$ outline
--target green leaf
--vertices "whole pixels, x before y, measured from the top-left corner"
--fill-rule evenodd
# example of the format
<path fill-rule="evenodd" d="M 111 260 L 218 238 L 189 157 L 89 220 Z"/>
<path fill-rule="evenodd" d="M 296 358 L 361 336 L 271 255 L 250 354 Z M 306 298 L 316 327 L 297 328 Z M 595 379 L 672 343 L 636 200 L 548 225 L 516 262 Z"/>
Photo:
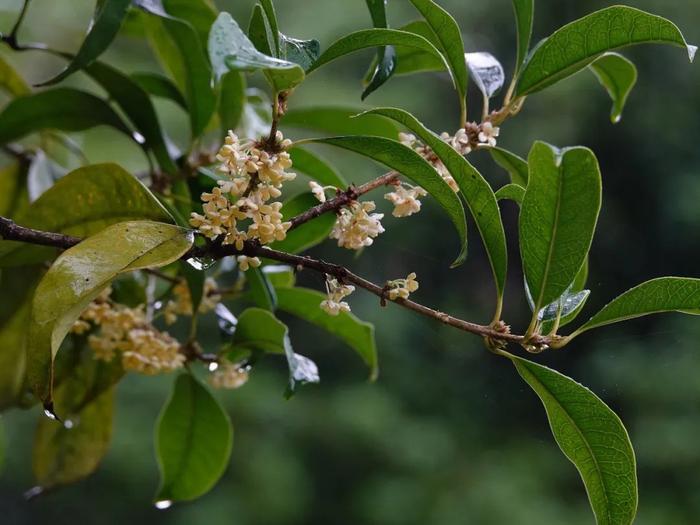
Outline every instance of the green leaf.
<path fill-rule="evenodd" d="M 194 28 L 197 33 L 200 43 L 204 46 L 207 41 L 209 31 L 217 16 L 218 11 L 210 0 L 163 0 L 163 6 L 169 15 L 187 22 Z"/>
<path fill-rule="evenodd" d="M 619 122 L 626 102 L 629 95 L 637 80 L 637 70 L 634 64 L 623 56 L 617 53 L 605 53 L 589 66 L 600 82 L 609 94 L 613 102 L 613 106 L 611 112 L 611 121 L 615 123 Z"/>
<path fill-rule="evenodd" d="M 526 161 L 513 153 L 501 148 L 496 147 L 488 149 L 493 159 L 497 164 L 508 172 L 511 178 L 511 182 L 522 187 L 526 187 L 528 182 L 528 165 Z"/>
<path fill-rule="evenodd" d="M 64 412 L 70 404 L 68 396 L 74 393 L 73 380 L 57 389 L 57 404 L 63 414 L 70 413 L 72 419 L 67 419 L 64 424 L 47 418 L 40 419 L 36 432 L 33 450 L 33 468 L 34 476 L 39 487 L 47 489 L 76 482 L 93 473 L 107 452 L 111 438 L 113 419 L 114 392 L 110 389 L 76 412 Z"/>
<path fill-rule="evenodd" d="M 385 116 L 402 124 L 418 136 L 425 144 L 429 146 L 443 163 L 457 183 L 474 219 L 485 246 L 495 280 L 499 302 L 504 290 L 507 270 L 507 252 L 505 235 L 497 201 L 491 187 L 476 169 L 461 155 L 437 135 L 428 129 L 412 115 L 402 110 L 391 108 L 378 108 L 368 112 Z"/>
<path fill-rule="evenodd" d="M 280 40 L 280 33 L 275 10 L 272 0 L 260 0 L 272 33 L 273 39 L 273 56 L 282 58 L 281 53 L 282 46 Z"/>
<path fill-rule="evenodd" d="M 269 281 L 275 288 L 284 287 L 291 287 L 295 285 L 296 281 L 295 269 L 291 266 L 281 265 L 266 265 L 262 266 L 262 270 L 265 274 Z"/>
<path fill-rule="evenodd" d="M 182 108 L 186 110 L 187 103 L 178 88 L 171 80 L 166 77 L 156 73 L 140 72 L 131 74 L 131 79 L 135 82 L 146 92 L 152 96 L 167 99 L 173 102 Z"/>
<path fill-rule="evenodd" d="M 279 55 L 281 59 L 300 65 L 306 71 L 310 69 L 313 64 L 320 56 L 320 44 L 316 39 L 306 40 L 296 39 L 280 33 L 279 36 L 281 40 L 281 47 Z"/>
<path fill-rule="evenodd" d="M 329 46 L 308 71 L 308 74 L 326 64 L 353 52 L 368 48 L 393 45 L 417 49 L 428 53 L 441 60 L 445 59 L 434 45 L 420 35 L 398 30 L 378 28 L 362 30 L 354 32 L 341 38 Z"/>
<path fill-rule="evenodd" d="M 383 46 L 378 48 L 376 57 L 367 74 L 368 80 L 360 99 L 364 100 L 367 96 L 380 87 L 392 76 L 396 68 L 397 63 L 396 56 L 396 49 L 392 46 Z M 375 28 L 388 28 L 385 0 L 365 0 Z"/>
<path fill-rule="evenodd" d="M 273 243 L 271 247 L 277 250 L 289 253 L 302 253 L 328 239 L 336 220 L 335 214 L 322 214 L 322 215 L 288 232 L 284 240 Z M 283 214 L 283 220 L 288 220 L 320 203 L 311 193 L 307 192 L 295 196 L 285 202 L 281 210 Z"/>
<path fill-rule="evenodd" d="M 656 313 L 677 312 L 692 314 L 696 315 L 700 313 L 700 279 L 673 277 L 661 277 L 643 283 L 627 291 L 609 303 L 574 333 L 571 338 L 591 329 L 622 321 Z"/>
<path fill-rule="evenodd" d="M 178 169 L 169 154 L 165 138 L 153 105 L 148 95 L 138 84 L 118 70 L 100 62 L 95 62 L 86 68 L 86 73 L 102 86 L 114 101 L 118 104 L 145 141 L 145 146 L 153 152 L 162 170 L 171 174 L 176 174 Z"/>
<path fill-rule="evenodd" d="M 232 348 L 278 354 L 283 354 L 285 350 L 285 344 L 284 340 L 288 331 L 287 326 L 278 319 L 268 310 L 252 307 L 243 311 L 239 317 L 231 342 Z"/>
<path fill-rule="evenodd" d="M 275 290 L 269 282 L 266 276 L 260 268 L 251 268 L 245 272 L 250 289 L 250 294 L 251 298 L 256 305 L 270 311 L 274 311 L 277 307 L 277 299 Z"/>
<path fill-rule="evenodd" d="M 27 209 L 17 215 L 14 220 L 22 226 L 80 237 L 90 236 L 115 223 L 132 220 L 150 220 L 162 222 L 173 222 L 172 218 L 150 191 L 134 177 L 116 164 L 97 164 L 77 169 L 62 178 Z M 56 251 L 48 248 L 7 241 L 0 241 L 0 266 L 15 265 L 42 261 L 52 256 Z"/>
<path fill-rule="evenodd" d="M 182 374 L 176 380 L 172 394 L 163 409 L 158 420 L 155 435 L 156 454 L 161 474 L 161 480 L 156 499 L 158 501 L 184 501 L 196 499 L 210 490 L 224 473 L 229 463 L 233 440 L 233 430 L 230 419 L 218 401 L 212 395 L 209 390 L 190 374 Z"/>
<path fill-rule="evenodd" d="M 559 321 L 559 328 L 565 326 L 573 321 L 582 311 L 590 295 L 590 290 L 584 290 L 587 281 L 588 273 L 588 258 L 587 258 L 575 278 L 572 284 L 562 296 L 553 304 L 548 305 L 544 310 L 549 309 L 550 315 L 552 311 L 552 306 L 554 306 L 554 317 L 550 320 L 543 321 L 541 325 L 541 332 L 547 334 L 553 329 L 555 321 L 557 308 L 561 308 L 562 312 Z"/>
<path fill-rule="evenodd" d="M 246 83 L 244 75 L 239 72 L 232 71 L 223 75 L 220 82 L 219 109 L 218 108 L 222 131 L 225 134 L 229 130 L 235 130 L 238 126 L 241 120 L 243 114 L 246 101 Z"/>
<path fill-rule="evenodd" d="M 418 9 L 435 34 L 440 44 L 439 50 L 445 55 L 460 99 L 460 106 L 466 115 L 466 101 L 468 74 L 464 52 L 464 45 L 459 26 L 450 14 L 431 0 L 411 0 L 412 4 Z"/>
<path fill-rule="evenodd" d="M 504 186 L 495 192 L 495 196 L 498 201 L 503 200 L 511 200 L 515 202 L 520 205 L 521 204 L 525 194 L 525 188 L 517 184 L 512 183 Z"/>
<path fill-rule="evenodd" d="M 314 142 L 331 145 L 360 154 L 379 162 L 400 173 L 426 190 L 446 212 L 452 221 L 458 233 L 461 250 L 452 267 L 462 264 L 466 258 L 467 237 L 466 220 L 463 206 L 459 198 L 444 180 L 438 175 L 433 167 L 413 150 L 396 141 L 379 137 L 357 136 L 343 136 L 321 139 L 310 139 Z"/>
<path fill-rule="evenodd" d="M 217 79 L 230 70 L 241 71 L 255 71 L 260 70 L 266 73 L 273 87 L 277 92 L 291 89 L 303 81 L 305 76 L 304 71 L 298 64 L 274 58 L 259 52 L 233 19 L 229 13 L 221 12 L 218 17 L 210 32 L 208 46 L 210 59 Z"/>
<path fill-rule="evenodd" d="M 578 469 L 584 483 L 598 525 L 631 525 L 636 513 L 638 500 L 635 456 L 627 432 L 618 416 L 590 390 L 558 372 L 518 357 L 509 355 L 520 375 L 536 393 L 543 403 L 555 439 L 564 454 Z"/>
<path fill-rule="evenodd" d="M 314 153 L 299 147 L 294 147 L 287 151 L 290 154 L 294 169 L 308 176 L 314 180 L 325 186 L 333 186 L 341 189 L 346 187 L 347 183 L 343 178 L 331 165 Z"/>
<path fill-rule="evenodd" d="M 147 221 L 117 223 L 88 238 L 60 255 L 38 285 L 34 298 L 29 326 L 28 359 L 27 371 L 30 384 L 39 399 L 47 406 L 52 403 L 53 374 L 53 362 L 62 342 L 81 313 L 94 298 L 119 274 L 140 269 L 163 266 L 177 260 L 189 250 L 193 243 L 193 234 L 189 231 L 172 225 Z"/>
<path fill-rule="evenodd" d="M 179 265 L 181 274 L 184 277 L 188 287 L 192 308 L 192 319 L 197 316 L 204 294 L 204 287 L 206 279 L 206 271 L 195 269 L 192 265 L 184 261 L 180 261 Z"/>
<path fill-rule="evenodd" d="M 261 5 L 257 3 L 253 9 L 248 28 L 248 37 L 254 46 L 259 52 L 271 57 L 278 55 L 273 51 L 275 45 L 271 29 L 265 13 Z"/>
<path fill-rule="evenodd" d="M 4 90 L 10 95 L 17 97 L 30 94 L 31 91 L 28 85 L 15 69 L 0 55 L 0 89 Z"/>
<path fill-rule="evenodd" d="M 215 110 L 215 98 L 211 84 L 212 71 L 207 58 L 205 50 L 197 32 L 188 22 L 169 14 L 163 6 L 161 0 L 134 0 L 135 5 L 152 15 L 147 20 L 150 38 L 158 54 L 176 81 L 180 89 L 184 91 L 189 110 L 191 130 L 193 139 L 199 137 L 208 124 Z"/>
<path fill-rule="evenodd" d="M 86 92 L 70 88 L 57 88 L 14 99 L 0 112 L 0 145 L 17 140 L 31 133 L 46 129 L 53 129 L 65 131 L 81 131 L 101 125 L 111 126 L 131 137 L 131 132 L 121 119 L 105 101 Z"/>
<path fill-rule="evenodd" d="M 538 141 L 533 147 L 528 158 L 529 170 L 529 181 L 523 201 L 520 217 L 520 247 L 526 281 L 532 294 L 536 311 L 558 298 L 570 285 L 584 262 L 589 251 L 601 205 L 601 175 L 595 155 L 587 148 L 577 147 L 560 150 Z"/>
<path fill-rule="evenodd" d="M 283 121 L 284 125 L 290 127 L 308 129 L 339 135 L 371 135 L 389 138 L 397 138 L 399 131 L 398 127 L 385 118 L 370 116 L 361 119 L 353 118 L 359 113 L 363 112 L 366 108 L 327 106 L 314 106 L 312 107 L 291 109 L 286 114 Z"/>
<path fill-rule="evenodd" d="M 28 194 L 26 186 L 27 171 L 25 164 L 18 161 L 0 168 L 0 216 L 8 218 L 13 218 L 28 205 Z"/>
<path fill-rule="evenodd" d="M 64 70 L 53 78 L 38 85 L 43 86 L 51 85 L 59 82 L 75 72 L 85 68 L 94 62 L 109 46 L 117 35 L 131 3 L 131 0 L 104 0 L 91 23 L 87 35 L 80 48 Z"/>
<path fill-rule="evenodd" d="M 320 304 L 327 296 L 314 290 L 296 287 L 294 288 L 277 288 L 278 306 L 282 310 L 322 328 L 338 337 L 356 351 L 371 370 L 371 379 L 376 379 L 378 372 L 377 354 L 374 336 L 374 326 L 370 323 L 361 321 L 351 313 L 342 312 L 337 316 L 330 316 L 320 309 Z"/>
<path fill-rule="evenodd" d="M 559 29 L 541 43 L 533 50 L 521 72 L 516 89 L 516 97 L 524 96 L 541 90 L 583 69 L 596 60 L 605 52 L 630 45 L 648 43 L 663 43 L 685 48 L 692 62 L 697 47 L 688 45 L 677 26 L 664 18 L 627 6 L 613 6 L 590 14 Z"/>
<path fill-rule="evenodd" d="M 526 59 L 529 49 L 533 26 L 534 14 L 534 0 L 512 0 L 513 7 L 516 19 L 517 35 L 517 58 L 514 76 L 516 76 Z"/>
<path fill-rule="evenodd" d="M 409 48 L 396 48 L 397 55 L 396 59 L 397 63 L 394 75 L 403 75 L 424 72 L 435 72 L 447 70 L 444 60 L 433 55 L 420 50 Z M 439 42 L 434 32 L 425 20 L 416 20 L 400 28 L 400 30 L 417 34 L 424 37 L 436 47 L 439 47 Z"/>

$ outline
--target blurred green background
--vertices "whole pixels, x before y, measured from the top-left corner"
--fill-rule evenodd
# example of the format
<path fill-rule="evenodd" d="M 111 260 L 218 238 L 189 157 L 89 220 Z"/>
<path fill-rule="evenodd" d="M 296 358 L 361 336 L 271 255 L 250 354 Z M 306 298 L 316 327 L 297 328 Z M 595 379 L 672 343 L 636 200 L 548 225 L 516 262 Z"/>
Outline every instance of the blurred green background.
<path fill-rule="evenodd" d="M 267 361 L 253 371 L 250 382 L 239 391 L 220 393 L 236 426 L 232 463 L 221 482 L 201 500 L 159 512 L 149 504 L 158 480 L 151 435 L 155 418 L 169 390 L 173 376 L 154 378 L 130 376 L 119 386 L 113 447 L 95 476 L 27 503 L 21 493 L 31 486 L 31 439 L 38 411 L 6 413 L 0 418 L 6 455 L 0 478 L 0 522 L 4 524 L 77 523 L 293 525 L 327 523 L 393 525 L 474 523 L 482 525 L 589 524 L 594 522 L 578 473 L 556 448 L 538 399 L 519 379 L 509 363 L 486 353 L 479 340 L 394 307 L 381 309 L 374 298 L 358 292 L 350 299 L 355 313 L 376 323 L 382 375 L 376 384 L 369 384 L 360 360 L 341 344 L 312 327 L 290 319 L 294 348 L 318 362 L 323 381 L 286 402 L 282 396 L 287 378 L 282 362 Z M 583 73 L 531 98 L 520 115 L 501 128 L 501 144 L 524 156 L 535 138 L 561 146 L 583 144 L 598 153 L 604 180 L 603 209 L 591 256 L 590 299 L 584 318 L 617 294 L 646 279 L 666 274 L 700 277 L 700 66 L 690 66 L 683 51 L 674 48 L 640 47 L 624 52 L 639 66 L 640 78 L 620 124 L 610 125 L 608 97 L 592 74 Z M 640 491 L 639 525 L 688 525 L 700 523 L 700 321 L 691 317 L 659 316 L 610 327 L 582 336 L 563 351 L 545 353 L 537 359 L 570 375 L 596 391 L 625 421 L 638 454 Z M 314 254 L 344 263 L 376 282 L 417 272 L 421 285 L 416 300 L 482 323 L 491 317 L 494 291 L 477 233 L 472 230 L 469 262 L 455 271 L 447 268 L 458 249 L 451 225 L 435 205 L 427 201 L 420 215 L 398 221 L 389 215 L 390 206 L 376 194 L 387 232 L 359 258 L 326 242 Z M 324 47 L 344 33 L 371 25 L 363 0 L 277 0 L 282 31 L 297 38 L 318 38 Z M 447 76 L 429 74 L 393 79 L 364 105 L 396 105 L 413 112 L 435 130 L 454 132 L 458 116 L 456 101 Z M 513 17 L 509 0 L 442 1 L 462 26 L 467 49 L 493 52 L 512 71 L 515 42 Z M 21 37 L 70 51 L 78 48 L 95 5 L 73 0 L 33 0 Z M 372 51 L 339 61 L 313 75 L 293 96 L 291 107 L 325 104 L 360 105 L 361 80 Z M 133 171 L 145 166 L 140 151 L 112 130 L 100 129 L 76 135 L 91 161 L 117 160 Z M 504 319 L 521 331 L 529 318 L 517 253 L 517 209 L 509 202 L 503 207 L 511 245 L 511 267 Z M 611 3 L 602 1 L 540 0 L 537 7 L 534 42 L 562 24 Z M 676 20 L 690 42 L 700 43 L 700 4 L 695 0 L 629 0 L 629 4 Z M 159 68 L 135 25 L 128 25 L 104 58 L 130 71 Z M 42 81 L 61 68 L 59 62 L 38 54 L 1 51 L 32 82 Z M 377 166 L 325 149 L 349 181 L 362 182 L 381 172 Z M 176 141 L 187 135 L 186 117 L 175 105 L 158 101 L 159 116 Z M 394 27 L 418 17 L 408 1 L 389 0 L 390 21 Z M 253 1 L 221 0 L 216 3 L 246 25 Z M 20 7 L 20 0 L 0 0 L 0 32 L 9 30 Z M 485 154 L 470 157 L 497 187 L 507 179 Z M 80 73 L 66 83 L 95 89 Z M 301 282 L 320 289 L 320 278 L 303 274 Z M 471 115 L 479 115 L 478 95 L 471 92 Z"/>

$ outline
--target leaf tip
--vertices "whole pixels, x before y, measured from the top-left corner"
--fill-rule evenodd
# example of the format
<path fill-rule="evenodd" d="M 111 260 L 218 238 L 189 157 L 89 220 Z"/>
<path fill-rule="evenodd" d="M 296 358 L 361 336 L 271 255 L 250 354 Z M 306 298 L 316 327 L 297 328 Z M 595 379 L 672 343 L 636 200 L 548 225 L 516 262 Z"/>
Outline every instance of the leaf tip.
<path fill-rule="evenodd" d="M 687 45 L 687 49 L 690 62 L 693 63 L 696 53 L 698 49 L 698 46 L 692 45 Z"/>

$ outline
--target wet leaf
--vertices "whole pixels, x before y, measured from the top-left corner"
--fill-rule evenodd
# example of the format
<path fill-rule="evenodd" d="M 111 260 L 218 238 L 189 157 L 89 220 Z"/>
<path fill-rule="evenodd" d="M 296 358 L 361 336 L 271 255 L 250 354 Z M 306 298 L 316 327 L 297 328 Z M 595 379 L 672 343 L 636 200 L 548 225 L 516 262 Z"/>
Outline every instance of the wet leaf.
<path fill-rule="evenodd" d="M 231 342 L 232 348 L 277 354 L 283 354 L 285 350 L 285 344 L 284 340 L 287 336 L 288 328 L 268 310 L 260 308 L 252 307 L 243 311 L 239 317 Z"/>
<path fill-rule="evenodd" d="M 160 487 L 156 496 L 156 501 L 186 501 L 196 499 L 210 490 L 223 474 L 228 466 L 233 443 L 233 429 L 227 413 L 206 387 L 190 374 L 182 374 L 176 379 L 172 395 L 165 405 L 158 420 L 155 433 L 156 453 L 161 475 Z"/>
<path fill-rule="evenodd" d="M 221 127 L 224 134 L 229 130 L 236 130 L 242 118 L 246 102 L 246 83 L 244 75 L 239 72 L 232 71 L 223 75 L 220 82 L 219 107 L 218 111 L 221 122 Z"/>
<path fill-rule="evenodd" d="M 176 85 L 171 80 L 166 77 L 156 73 L 139 72 L 131 74 L 131 79 L 135 82 L 145 91 L 152 96 L 170 100 L 182 108 L 186 110 L 187 103 Z"/>
<path fill-rule="evenodd" d="M 524 272 L 534 300 L 534 311 L 538 311 L 562 295 L 572 282 L 584 262 L 589 251 L 601 205 L 601 175 L 595 155 L 587 148 L 577 147 L 560 150 L 538 141 L 533 147 L 528 158 L 529 172 L 529 181 L 523 201 L 520 217 L 520 246 Z"/>
<path fill-rule="evenodd" d="M 146 221 L 134 221 L 114 224 L 67 250 L 60 255 L 38 285 L 33 301 L 29 330 L 27 371 L 30 384 L 38 398 L 46 405 L 52 403 L 53 373 L 53 362 L 63 340 L 69 332 L 74 322 L 89 303 L 119 274 L 145 268 L 164 266 L 180 258 L 193 245 L 193 233 L 169 224 Z"/>
<path fill-rule="evenodd" d="M 218 11 L 213 3 L 209 0 L 163 0 L 163 5 L 167 13 L 190 24 L 194 28 L 197 33 L 200 42 L 203 46 L 207 43 L 208 34 L 212 25 L 216 19 Z"/>
<path fill-rule="evenodd" d="M 503 200 L 511 200 L 515 202 L 520 205 L 521 204 L 525 194 L 525 188 L 517 184 L 512 183 L 504 186 L 494 193 L 498 201 Z"/>
<path fill-rule="evenodd" d="M 272 56 L 283 58 L 281 51 L 282 47 L 281 40 L 282 36 L 280 33 L 275 10 L 272 0 L 260 0 L 263 9 L 268 22 L 270 26 L 273 37 L 273 49 L 274 55 Z"/>
<path fill-rule="evenodd" d="M 273 312 L 277 307 L 277 299 L 275 290 L 269 282 L 266 276 L 260 268 L 251 268 L 245 273 L 250 290 L 250 297 L 255 304 L 260 307 Z"/>
<path fill-rule="evenodd" d="M 45 192 L 54 185 L 56 181 L 66 174 L 66 170 L 61 166 L 47 156 L 43 150 L 35 150 L 27 172 L 27 191 L 30 203 L 34 202 Z"/>
<path fill-rule="evenodd" d="M 334 168 L 318 155 L 300 147 L 293 147 L 288 151 L 292 159 L 294 170 L 302 173 L 324 186 L 333 186 L 337 188 L 342 189 L 346 187 L 347 183 L 339 173 Z"/>
<path fill-rule="evenodd" d="M 445 59 L 434 45 L 420 35 L 403 31 L 390 29 L 367 29 L 354 32 L 341 38 L 329 46 L 307 72 L 309 74 L 324 65 L 351 53 L 368 48 L 386 46 L 398 46 L 418 49 L 432 55 L 437 59 L 445 61 Z"/>
<path fill-rule="evenodd" d="M 465 53 L 466 61 L 473 80 L 485 98 L 492 98 L 503 86 L 505 79 L 505 75 L 502 64 L 491 53 L 483 52 Z"/>
<path fill-rule="evenodd" d="M 80 237 L 85 237 L 96 233 L 110 225 L 129 220 L 150 220 L 162 222 L 173 222 L 172 218 L 150 191 L 134 177 L 116 164 L 96 164 L 75 170 L 63 177 L 28 208 L 16 215 L 15 221 L 22 226 Z M 55 249 L 8 241 L 0 241 L 0 266 L 17 265 L 42 261 L 53 256 Z"/>
<path fill-rule="evenodd" d="M 313 139 L 314 142 L 331 145 L 357 153 L 377 161 L 398 172 L 416 184 L 424 188 L 440 205 L 451 219 L 458 233 L 460 244 L 460 253 L 452 266 L 456 266 L 463 263 L 466 257 L 467 234 L 465 213 L 460 199 L 444 180 L 438 175 L 433 167 L 413 150 L 396 141 L 378 137 L 356 136 L 345 136 L 321 139 Z"/>
<path fill-rule="evenodd" d="M 66 131 L 81 131 L 102 125 L 110 126 L 130 137 L 131 132 L 121 119 L 104 100 L 85 92 L 70 88 L 56 88 L 14 99 L 0 112 L 0 144 L 15 141 L 31 133 L 46 129 Z"/>
<path fill-rule="evenodd" d="M 63 71 L 48 81 L 39 84 L 39 86 L 51 85 L 59 82 L 75 72 L 85 68 L 94 62 L 109 46 L 117 35 L 131 3 L 131 0 L 104 0 L 91 21 L 87 35 L 80 48 Z"/>
<path fill-rule="evenodd" d="M 362 119 L 354 118 L 358 113 L 363 112 L 367 108 L 330 106 L 315 106 L 311 107 L 291 109 L 285 116 L 283 122 L 284 126 L 289 127 L 315 130 L 330 134 L 345 135 L 372 135 L 395 139 L 398 135 L 399 131 L 398 127 L 386 119 L 370 115 Z"/>
<path fill-rule="evenodd" d="M 676 24 L 661 17 L 627 6 L 614 6 L 595 12 L 562 27 L 540 43 L 532 52 L 519 75 L 515 96 L 524 96 L 541 90 L 585 68 L 605 53 L 626 46 L 647 43 L 669 44 L 686 49 L 692 62 L 697 47 L 688 45 Z"/>
<path fill-rule="evenodd" d="M 324 329 L 330 333 L 338 337 L 355 350 L 371 370 L 371 378 L 375 379 L 378 374 L 377 352 L 374 336 L 374 326 L 370 323 L 361 321 L 354 314 L 342 312 L 337 316 L 331 316 L 320 309 L 320 304 L 327 296 L 317 291 L 299 287 L 291 288 L 284 288 L 277 288 L 278 305 L 279 309 L 309 322 Z"/>
<path fill-rule="evenodd" d="M 700 314 L 700 279 L 673 277 L 661 277 L 643 283 L 627 291 L 609 303 L 575 332 L 572 337 L 588 330 L 614 323 L 655 313 L 678 312 L 696 315 Z"/>
<path fill-rule="evenodd" d="M 259 52 L 233 19 L 229 13 L 221 12 L 210 32 L 208 46 L 210 59 L 217 79 L 229 71 L 264 71 L 276 91 L 289 90 L 304 80 L 304 70 L 297 64 L 269 56 Z"/>
<path fill-rule="evenodd" d="M 522 187 L 526 187 L 528 182 L 528 168 L 527 161 L 507 150 L 496 147 L 494 148 L 488 148 L 489 152 L 496 163 L 508 172 L 511 178 L 511 182 Z"/>
<path fill-rule="evenodd" d="M 494 277 L 499 301 L 502 296 L 505 285 L 507 269 L 507 252 L 505 235 L 499 209 L 495 195 L 490 186 L 477 170 L 461 155 L 437 135 L 428 129 L 412 115 L 402 110 L 391 108 L 377 108 L 369 112 L 386 116 L 404 125 L 433 150 L 443 163 L 457 183 L 474 219 L 487 251 Z"/>
<path fill-rule="evenodd" d="M 12 96 L 17 97 L 28 95 L 31 91 L 27 83 L 21 76 L 4 57 L 0 57 L 0 88 Z"/>
<path fill-rule="evenodd" d="M 532 32 L 534 15 L 534 0 L 513 0 L 512 3 L 516 19 L 517 35 L 517 58 L 514 76 L 518 76 L 516 75 L 524 63 L 528 54 Z"/>
<path fill-rule="evenodd" d="M 285 339 L 285 354 L 287 359 L 289 370 L 289 385 L 285 394 L 286 398 L 290 398 L 295 393 L 298 386 L 313 383 L 318 383 L 320 379 L 318 368 L 315 362 L 308 358 L 300 354 L 294 352 L 287 336 Z"/>
<path fill-rule="evenodd" d="M 306 40 L 296 39 L 279 33 L 280 43 L 280 48 L 279 57 L 284 60 L 297 64 L 302 67 L 305 71 L 309 70 L 313 64 L 320 57 L 320 44 L 316 39 Z"/>
<path fill-rule="evenodd" d="M 260 4 L 256 4 L 253 9 L 248 28 L 248 37 L 256 49 L 267 56 L 276 57 L 277 53 L 272 51 L 276 48 L 269 22 L 263 9 Z"/>
<path fill-rule="evenodd" d="M 274 249 L 290 253 L 302 253 L 328 239 L 337 217 L 333 214 L 324 214 L 288 232 L 284 240 L 273 243 L 271 247 Z M 283 216 L 283 220 L 287 220 L 305 211 L 319 203 L 311 193 L 307 192 L 295 196 L 285 202 L 281 210 Z"/>
<path fill-rule="evenodd" d="M 618 416 L 590 390 L 556 371 L 515 356 L 509 356 L 521 376 L 535 392 L 543 403 L 554 436 L 563 453 L 577 468 L 584 483 L 598 525 L 631 525 L 636 513 L 638 500 L 635 456 L 627 432 Z"/>
<path fill-rule="evenodd" d="M 464 53 L 464 45 L 459 26 L 450 14 L 432 0 L 410 0 L 423 16 L 435 34 L 440 44 L 439 50 L 445 55 L 460 99 L 460 106 L 465 110 L 468 78 L 468 73 Z"/>
<path fill-rule="evenodd" d="M 404 75 L 423 72 L 431 72 L 446 71 L 447 67 L 443 59 L 417 49 L 407 48 L 396 48 L 396 63 L 395 75 Z M 418 34 L 433 44 L 436 48 L 440 45 L 434 32 L 425 20 L 416 20 L 400 28 L 400 30 Z"/>
<path fill-rule="evenodd" d="M 634 64 L 623 56 L 617 53 L 605 53 L 589 66 L 609 94 L 613 102 L 613 106 L 611 112 L 611 122 L 616 123 L 620 121 L 622 113 L 628 97 L 637 80 L 637 70 Z"/>

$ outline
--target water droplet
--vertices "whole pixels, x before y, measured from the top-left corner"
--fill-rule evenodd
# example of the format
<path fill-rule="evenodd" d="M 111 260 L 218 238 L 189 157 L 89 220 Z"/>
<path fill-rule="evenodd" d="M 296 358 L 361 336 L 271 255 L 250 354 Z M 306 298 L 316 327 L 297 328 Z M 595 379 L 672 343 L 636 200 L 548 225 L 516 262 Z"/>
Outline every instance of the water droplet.
<path fill-rule="evenodd" d="M 37 497 L 43 493 L 44 492 L 44 488 L 40 486 L 35 486 L 31 488 L 24 492 L 24 498 L 28 501 Z"/>
<path fill-rule="evenodd" d="M 73 420 L 67 419 L 64 423 L 64 427 L 67 429 L 71 429 L 74 428 L 75 424 Z"/>
<path fill-rule="evenodd" d="M 163 510 L 167 509 L 172 506 L 173 502 L 172 500 L 160 500 L 155 502 L 154 506 L 159 510 Z"/>
<path fill-rule="evenodd" d="M 216 371 L 218 369 L 219 365 L 217 362 L 211 362 L 210 364 L 209 362 L 208 369 L 211 373 L 212 372 Z"/>
<path fill-rule="evenodd" d="M 140 144 L 144 144 L 146 141 L 143 135 L 142 135 L 138 132 L 134 131 L 132 134 L 133 139 Z"/>
<path fill-rule="evenodd" d="M 232 335 L 235 331 L 237 323 L 237 319 L 229 309 L 221 303 L 218 303 L 215 308 L 215 311 L 217 318 L 218 325 L 221 331 L 228 335 Z"/>
<path fill-rule="evenodd" d="M 44 412 L 45 416 L 52 420 L 60 422 L 61 420 L 56 413 L 54 407 L 53 402 L 48 402 L 44 404 Z"/>
<path fill-rule="evenodd" d="M 186 262 L 195 269 L 199 271 L 204 271 L 210 268 L 215 264 L 216 260 L 212 258 L 189 258 Z"/>
<path fill-rule="evenodd" d="M 160 310 L 163 306 L 163 302 L 161 301 L 156 301 L 153 305 L 154 309 L 156 310 Z"/>

